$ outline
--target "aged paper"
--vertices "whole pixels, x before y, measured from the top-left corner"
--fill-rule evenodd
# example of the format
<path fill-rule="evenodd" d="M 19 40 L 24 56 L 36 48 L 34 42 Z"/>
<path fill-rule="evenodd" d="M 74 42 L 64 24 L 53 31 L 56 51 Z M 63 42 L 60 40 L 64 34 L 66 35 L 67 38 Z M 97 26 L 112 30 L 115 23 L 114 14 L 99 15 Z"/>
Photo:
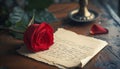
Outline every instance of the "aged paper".
<path fill-rule="evenodd" d="M 77 34 L 73 32 L 60 28 L 54 33 L 54 41 L 55 43 L 51 46 L 49 50 L 44 51 L 35 53 L 31 53 L 27 50 L 25 46 L 24 46 L 19 50 L 17 51 L 21 54 L 29 57 L 34 59 L 38 61 L 41 61 L 47 63 L 51 65 L 54 65 L 60 68 L 69 68 L 79 66 L 82 62 L 82 64 L 81 68 L 82 67 L 87 63 L 101 50 L 107 45 L 107 42 L 91 37 L 80 35 Z"/>

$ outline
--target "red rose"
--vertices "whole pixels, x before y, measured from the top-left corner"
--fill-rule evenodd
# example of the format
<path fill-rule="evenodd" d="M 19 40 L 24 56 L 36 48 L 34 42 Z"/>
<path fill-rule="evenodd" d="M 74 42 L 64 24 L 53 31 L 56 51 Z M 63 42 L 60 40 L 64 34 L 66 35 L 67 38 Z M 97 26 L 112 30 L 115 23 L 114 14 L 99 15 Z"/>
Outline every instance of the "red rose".
<path fill-rule="evenodd" d="M 44 22 L 40 24 L 33 24 L 27 28 L 27 29 L 24 34 L 24 43 L 26 44 L 27 48 L 33 52 L 43 51 L 49 49 L 50 46 L 54 43 L 53 40 L 53 29 L 50 27 L 51 26 L 46 23 Z"/>

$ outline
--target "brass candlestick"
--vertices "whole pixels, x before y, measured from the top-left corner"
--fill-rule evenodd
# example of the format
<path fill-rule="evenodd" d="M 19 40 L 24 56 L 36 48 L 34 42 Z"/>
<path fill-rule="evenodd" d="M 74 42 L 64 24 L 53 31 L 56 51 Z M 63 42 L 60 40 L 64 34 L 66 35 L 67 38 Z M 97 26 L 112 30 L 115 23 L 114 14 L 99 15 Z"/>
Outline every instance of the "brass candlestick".
<path fill-rule="evenodd" d="M 71 20 L 76 21 L 74 22 L 84 23 L 82 22 L 86 23 L 87 22 L 94 21 L 98 15 L 98 13 L 96 13 L 96 12 L 92 10 L 88 10 L 87 5 L 88 7 L 88 0 L 79 0 L 79 4 L 80 8 L 72 11 L 73 12 L 70 12 L 69 16 Z"/>

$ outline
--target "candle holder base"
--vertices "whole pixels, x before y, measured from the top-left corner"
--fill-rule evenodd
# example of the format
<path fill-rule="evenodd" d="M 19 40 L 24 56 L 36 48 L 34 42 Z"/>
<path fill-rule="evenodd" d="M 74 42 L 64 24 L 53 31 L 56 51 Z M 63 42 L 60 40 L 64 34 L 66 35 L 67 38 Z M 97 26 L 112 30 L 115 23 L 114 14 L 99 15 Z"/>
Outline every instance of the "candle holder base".
<path fill-rule="evenodd" d="M 94 21 L 98 18 L 98 13 L 92 10 L 87 10 L 91 13 L 90 14 L 89 16 L 83 16 L 79 15 L 78 11 L 80 10 L 78 9 L 71 11 L 68 15 L 69 19 L 73 21 L 72 22 L 81 24 L 86 23 L 90 23 Z"/>

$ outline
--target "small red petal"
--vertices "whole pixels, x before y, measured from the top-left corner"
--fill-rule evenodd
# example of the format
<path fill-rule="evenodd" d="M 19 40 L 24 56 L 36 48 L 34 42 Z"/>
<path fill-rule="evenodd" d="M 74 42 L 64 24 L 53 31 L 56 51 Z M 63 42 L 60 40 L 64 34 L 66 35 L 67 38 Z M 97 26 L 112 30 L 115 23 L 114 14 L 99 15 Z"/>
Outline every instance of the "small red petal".
<path fill-rule="evenodd" d="M 94 35 L 99 34 L 104 34 L 108 33 L 108 30 L 105 28 L 104 28 L 98 24 L 95 24 L 91 27 L 90 34 Z"/>

